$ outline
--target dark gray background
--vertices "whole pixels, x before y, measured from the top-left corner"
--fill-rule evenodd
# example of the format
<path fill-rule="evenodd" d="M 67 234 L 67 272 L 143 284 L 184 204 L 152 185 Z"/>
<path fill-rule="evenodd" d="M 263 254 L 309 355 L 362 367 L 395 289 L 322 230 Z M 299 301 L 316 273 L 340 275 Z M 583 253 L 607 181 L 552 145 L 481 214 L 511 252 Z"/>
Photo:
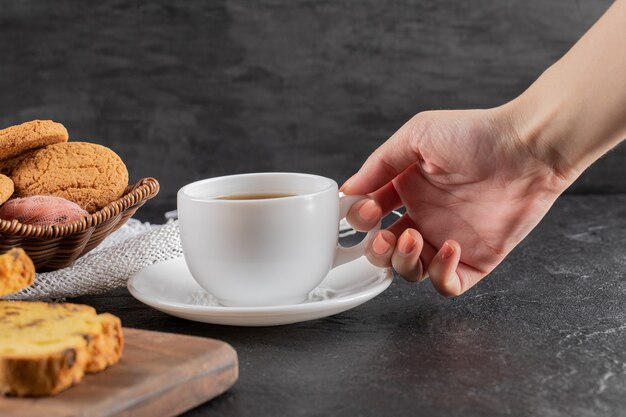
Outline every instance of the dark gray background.
<path fill-rule="evenodd" d="M 319 173 L 342 182 L 358 168 L 367 155 L 413 114 L 425 109 L 486 107 L 501 104 L 522 92 L 543 70 L 562 55 L 606 9 L 611 1 L 532 0 L 528 1 L 483 0 L 351 1 L 318 0 L 314 1 L 263 0 L 259 1 L 68 1 L 0 0 L 0 127 L 36 118 L 57 120 L 67 125 L 72 139 L 107 144 L 127 162 L 132 180 L 153 175 L 162 183 L 161 195 L 139 211 L 139 218 L 161 222 L 163 212 L 175 208 L 175 191 L 186 182 L 217 175 L 259 171 L 293 171 Z M 569 191 L 580 193 L 626 192 L 626 148 L 622 146 L 598 162 Z"/>

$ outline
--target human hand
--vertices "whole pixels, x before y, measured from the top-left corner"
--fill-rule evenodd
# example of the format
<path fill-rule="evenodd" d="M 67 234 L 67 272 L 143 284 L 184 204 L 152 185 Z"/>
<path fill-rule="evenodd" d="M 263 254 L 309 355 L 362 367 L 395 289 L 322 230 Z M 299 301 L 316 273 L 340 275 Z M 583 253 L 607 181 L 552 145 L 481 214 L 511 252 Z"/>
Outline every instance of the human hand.
<path fill-rule="evenodd" d="M 370 230 L 385 214 L 404 205 L 406 213 L 388 229 L 378 232 L 365 250 L 370 263 L 382 267 L 393 266 L 398 273 L 409 281 L 422 281 L 427 275 L 437 291 L 446 296 L 456 296 L 468 290 L 495 268 L 504 258 L 539 222 L 559 195 L 574 180 L 556 173 L 550 162 L 538 159 L 516 129 L 511 116 L 513 109 L 504 107 L 486 110 L 435 111 L 418 113 L 370 156 L 359 171 L 343 185 L 341 190 L 347 194 L 370 194 L 371 200 L 360 201 L 352 207 L 347 216 L 349 223 L 358 230 Z"/>
<path fill-rule="evenodd" d="M 549 68 L 520 96 L 503 106 L 488 110 L 432 111 L 416 115 L 369 157 L 360 170 L 341 189 L 347 194 L 370 194 L 371 199 L 356 203 L 347 215 L 348 221 L 359 230 L 368 230 L 393 209 L 404 206 L 407 213 L 387 230 L 378 232 L 367 248 L 367 257 L 377 266 L 393 266 L 399 274 L 411 281 L 418 281 L 428 275 L 435 288 L 444 295 L 458 295 L 470 288 L 495 268 L 514 247 L 535 227 L 556 199 L 590 164 L 626 138 L 626 80 L 625 76 L 626 50 L 622 45 L 626 35 L 626 0 L 616 0 L 600 19 L 567 54 Z"/>

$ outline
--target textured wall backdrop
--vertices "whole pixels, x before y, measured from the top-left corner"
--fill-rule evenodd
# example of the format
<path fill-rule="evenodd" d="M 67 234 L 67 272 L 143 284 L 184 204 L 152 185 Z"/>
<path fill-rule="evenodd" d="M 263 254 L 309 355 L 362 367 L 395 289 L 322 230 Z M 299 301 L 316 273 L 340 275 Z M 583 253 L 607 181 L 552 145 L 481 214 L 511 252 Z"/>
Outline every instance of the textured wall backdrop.
<path fill-rule="evenodd" d="M 186 182 L 217 175 L 258 171 L 297 171 L 317 173 L 342 181 L 359 167 L 371 151 L 413 114 L 424 109 L 486 107 L 500 104 L 523 91 L 547 66 L 562 55 L 606 9 L 611 1 L 532 0 L 524 1 L 491 0 L 315 1 L 266 0 L 246 1 L 100 1 L 66 0 L 50 2 L 31 0 L 0 0 L 0 127 L 36 118 L 50 118 L 65 123 L 73 140 L 87 140 L 111 146 L 127 163 L 132 179 L 155 175 L 162 184 L 161 196 L 143 209 L 142 218 L 160 222 L 162 212 L 175 207 L 175 191 Z M 626 192 L 626 150 L 623 146 L 608 155 L 580 179 L 571 192 Z"/>

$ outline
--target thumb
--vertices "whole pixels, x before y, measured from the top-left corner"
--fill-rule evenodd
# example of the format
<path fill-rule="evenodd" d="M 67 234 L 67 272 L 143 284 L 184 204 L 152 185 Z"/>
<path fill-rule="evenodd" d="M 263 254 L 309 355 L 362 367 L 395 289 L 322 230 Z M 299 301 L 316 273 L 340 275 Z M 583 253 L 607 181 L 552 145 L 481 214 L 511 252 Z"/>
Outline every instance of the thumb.
<path fill-rule="evenodd" d="M 347 181 L 340 189 L 346 194 L 367 194 L 375 191 L 391 181 L 412 164 L 418 161 L 419 157 L 413 136 L 414 130 L 411 126 L 411 121 L 409 121 L 369 156 L 358 172 Z"/>

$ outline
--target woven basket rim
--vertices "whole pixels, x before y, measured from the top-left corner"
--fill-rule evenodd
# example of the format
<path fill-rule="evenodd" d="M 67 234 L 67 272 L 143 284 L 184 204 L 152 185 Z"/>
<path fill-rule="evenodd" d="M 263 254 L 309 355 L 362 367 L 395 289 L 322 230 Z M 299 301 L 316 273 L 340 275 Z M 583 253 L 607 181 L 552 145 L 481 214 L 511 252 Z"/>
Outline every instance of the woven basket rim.
<path fill-rule="evenodd" d="M 1 238 L 14 237 L 54 238 L 67 236 L 82 232 L 90 228 L 93 228 L 130 208 L 154 197 L 159 191 L 160 187 L 158 181 L 154 178 L 150 177 L 146 177 L 127 187 L 123 196 L 99 210 L 71 223 L 60 225 L 45 225 L 47 226 L 23 224 L 16 220 L 8 220 L 0 219 L 0 230 Z"/>

